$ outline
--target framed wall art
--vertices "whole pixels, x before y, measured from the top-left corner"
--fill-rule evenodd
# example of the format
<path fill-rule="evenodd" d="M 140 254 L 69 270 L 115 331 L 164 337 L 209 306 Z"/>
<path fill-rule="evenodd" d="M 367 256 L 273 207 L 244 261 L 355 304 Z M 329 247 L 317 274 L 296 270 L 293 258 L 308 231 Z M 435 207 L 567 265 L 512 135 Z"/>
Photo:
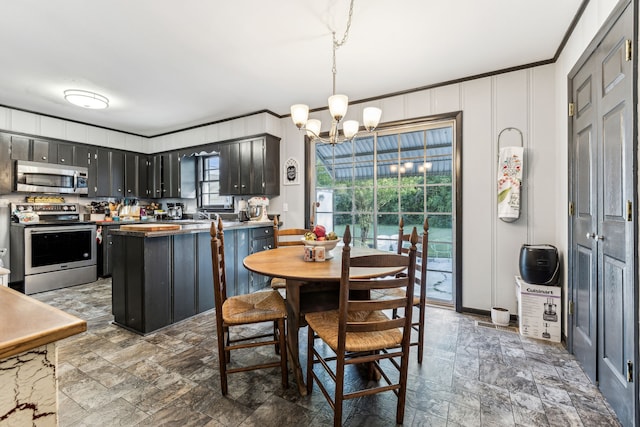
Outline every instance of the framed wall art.
<path fill-rule="evenodd" d="M 300 173 L 299 164 L 297 160 L 291 157 L 285 161 L 283 168 L 283 185 L 295 185 L 300 184 Z"/>

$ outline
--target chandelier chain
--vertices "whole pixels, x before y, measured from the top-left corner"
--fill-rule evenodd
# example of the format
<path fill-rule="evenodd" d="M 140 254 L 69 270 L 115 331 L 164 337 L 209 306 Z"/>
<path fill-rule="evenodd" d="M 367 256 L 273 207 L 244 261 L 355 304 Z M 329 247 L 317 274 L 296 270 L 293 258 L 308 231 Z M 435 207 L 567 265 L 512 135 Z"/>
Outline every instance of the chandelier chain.
<path fill-rule="evenodd" d="M 340 41 L 337 40 L 335 31 L 332 32 L 333 56 L 332 72 L 333 78 L 333 85 L 332 92 L 335 96 L 336 90 L 336 76 L 337 72 L 336 59 L 336 50 L 340 47 L 346 43 L 351 25 L 352 20 L 354 1 L 356 0 L 351 0 L 346 28 L 342 38 Z"/>
<path fill-rule="evenodd" d="M 291 117 L 296 127 L 301 130 L 305 130 L 312 143 L 319 142 L 333 145 L 335 151 L 335 145 L 348 141 L 353 141 L 360 132 L 360 123 L 356 120 L 344 120 L 342 127 L 342 136 L 339 124 L 346 116 L 348 105 L 348 97 L 344 94 L 336 95 L 336 78 L 337 74 L 336 57 L 336 50 L 345 44 L 348 38 L 351 26 L 355 0 L 350 0 L 349 14 L 344 33 L 340 41 L 336 36 L 336 32 L 332 30 L 332 68 L 333 86 L 332 95 L 328 100 L 328 107 L 332 121 L 327 137 L 321 137 L 321 121 L 317 119 L 309 119 L 309 106 L 305 104 L 295 104 L 291 106 Z M 379 125 L 382 109 L 375 107 L 365 107 L 362 111 L 364 129 L 368 132 L 372 131 Z"/>

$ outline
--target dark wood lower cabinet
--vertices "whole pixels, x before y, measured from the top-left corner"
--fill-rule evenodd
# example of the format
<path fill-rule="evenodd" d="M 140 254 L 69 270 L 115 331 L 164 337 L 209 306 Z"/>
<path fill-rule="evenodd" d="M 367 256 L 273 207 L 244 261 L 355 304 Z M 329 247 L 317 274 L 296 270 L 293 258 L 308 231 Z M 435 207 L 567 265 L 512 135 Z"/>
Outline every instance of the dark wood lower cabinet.
<path fill-rule="evenodd" d="M 140 333 L 148 333 L 169 325 L 173 323 L 172 314 L 171 257 L 171 238 L 167 237 L 159 238 L 144 238 L 113 235 L 113 253 L 114 265 L 112 277 L 112 299 L 114 319 L 116 323 L 127 328 Z"/>
<path fill-rule="evenodd" d="M 115 323 L 138 333 L 146 334 L 214 308 L 214 302 L 209 230 L 194 233 L 165 235 L 156 237 L 145 237 L 145 233 L 114 230 L 112 234 L 113 243 L 112 248 L 113 269 L 112 274 L 112 305 Z M 269 283 L 263 276 L 249 273 L 242 264 L 244 258 L 252 251 L 250 243 L 251 230 L 263 230 L 259 227 L 255 229 L 240 228 L 225 231 L 225 245 L 226 271 L 229 296 L 259 290 Z"/>

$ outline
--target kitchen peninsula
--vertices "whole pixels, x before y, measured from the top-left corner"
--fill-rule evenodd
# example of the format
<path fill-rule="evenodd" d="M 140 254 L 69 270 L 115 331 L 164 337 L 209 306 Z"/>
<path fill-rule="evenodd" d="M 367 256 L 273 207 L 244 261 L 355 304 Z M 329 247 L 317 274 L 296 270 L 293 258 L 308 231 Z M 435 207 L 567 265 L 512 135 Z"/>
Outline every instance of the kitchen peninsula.
<path fill-rule="evenodd" d="M 158 224 L 154 227 L 125 226 L 111 232 L 113 236 L 113 249 L 112 298 L 114 323 L 141 334 L 146 334 L 214 308 L 210 238 L 211 221 L 176 221 L 176 225 Z M 251 221 L 247 222 L 223 222 L 226 259 L 226 272 L 229 296 L 256 291 L 267 286 L 269 278 L 246 270 L 242 264 L 243 260 L 247 255 L 274 247 L 274 230 L 272 221 Z"/>

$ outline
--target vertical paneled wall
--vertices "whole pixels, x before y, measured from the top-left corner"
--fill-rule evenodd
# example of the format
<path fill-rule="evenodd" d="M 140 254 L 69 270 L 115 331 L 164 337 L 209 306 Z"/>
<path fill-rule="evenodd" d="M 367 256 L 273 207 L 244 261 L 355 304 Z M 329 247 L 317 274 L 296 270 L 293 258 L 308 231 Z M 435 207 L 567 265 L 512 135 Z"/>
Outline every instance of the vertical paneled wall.
<path fill-rule="evenodd" d="M 375 103 L 383 109 L 382 122 L 391 122 L 462 110 L 463 130 L 462 147 L 463 180 L 462 232 L 463 250 L 463 307 L 488 310 L 495 304 L 516 311 L 514 275 L 518 274 L 518 256 L 521 245 L 525 243 L 547 243 L 557 245 L 554 223 L 557 199 L 555 195 L 558 171 L 555 155 L 555 138 L 554 71 L 553 64 L 384 99 Z M 516 127 L 523 132 L 526 155 L 521 219 L 514 223 L 504 223 L 497 218 L 497 140 L 499 132 L 506 127 Z M 304 196 L 302 186 L 283 188 L 281 196 L 272 202 L 272 210 L 278 211 L 282 203 L 287 203 L 289 211 L 282 214 L 287 226 L 304 225 Z M 283 121 L 283 160 L 290 156 L 303 160 L 303 136 L 286 117 Z M 502 145 L 514 145 L 520 141 L 509 132 Z M 358 117 L 364 105 L 357 105 L 348 113 L 348 117 Z M 321 112 L 313 114 L 324 119 Z"/>

